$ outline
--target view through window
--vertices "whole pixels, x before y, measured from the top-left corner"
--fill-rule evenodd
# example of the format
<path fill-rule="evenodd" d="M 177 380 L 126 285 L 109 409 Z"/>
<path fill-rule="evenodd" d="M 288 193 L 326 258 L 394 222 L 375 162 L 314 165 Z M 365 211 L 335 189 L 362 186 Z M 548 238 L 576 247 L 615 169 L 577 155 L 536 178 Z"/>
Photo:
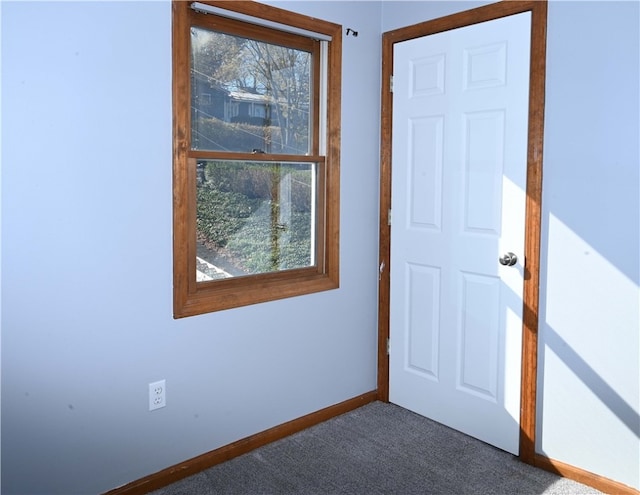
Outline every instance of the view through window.
<path fill-rule="evenodd" d="M 304 50 L 196 27 L 191 27 L 191 149 L 256 155 L 277 154 L 308 156 L 313 150 L 314 112 L 312 94 L 314 83 L 312 75 L 316 43 L 303 39 Z M 197 160 L 197 225 L 196 280 L 203 281 L 313 266 L 315 262 L 317 165 L 311 162 L 245 160 Z"/>

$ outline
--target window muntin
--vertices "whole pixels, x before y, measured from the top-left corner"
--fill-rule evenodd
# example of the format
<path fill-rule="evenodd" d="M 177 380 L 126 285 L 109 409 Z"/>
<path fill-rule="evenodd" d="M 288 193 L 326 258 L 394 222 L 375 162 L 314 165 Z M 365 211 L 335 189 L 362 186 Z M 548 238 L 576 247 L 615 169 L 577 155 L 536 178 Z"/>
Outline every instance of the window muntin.
<path fill-rule="evenodd" d="M 174 195 L 174 317 L 181 317 L 336 288 L 339 277 L 339 170 L 341 55 L 341 26 L 254 2 L 205 1 L 200 3 L 251 16 L 258 24 L 195 12 L 187 2 L 175 0 L 173 4 Z M 220 51 L 217 66 L 203 71 L 195 60 L 204 41 L 193 42 L 194 37 L 237 44 L 237 49 L 228 51 L 236 55 L 250 44 L 262 50 L 265 59 L 275 60 L 277 53 L 289 55 L 290 65 L 279 64 L 279 70 L 296 68 L 288 76 L 298 86 L 291 86 L 287 98 L 284 72 L 280 72 L 279 97 L 267 93 L 266 87 L 279 81 L 277 77 L 257 79 L 217 76 L 233 74 L 232 65 L 222 69 L 227 50 Z M 212 227 L 211 200 L 203 197 L 217 187 L 218 200 L 225 195 L 238 199 L 231 214 L 220 208 L 213 213 L 214 223 L 229 221 L 239 227 L 224 239 L 202 239 L 207 229 Z M 212 116 L 217 119 L 218 128 L 228 131 L 205 135 L 218 144 L 205 143 L 193 137 Z M 283 118 L 287 112 L 290 122 L 278 121 L 279 143 L 275 146 L 265 135 L 274 133 L 266 119 L 274 114 L 274 106 Z M 251 124 L 261 140 L 255 145 L 232 134 L 242 133 L 241 126 Z M 303 36 L 258 25 L 262 20 L 291 27 Z M 228 243 L 241 247 L 240 254 L 228 252 Z M 243 177 L 252 176 L 253 185 L 240 185 Z M 298 112 L 297 121 L 287 109 L 295 104 Z M 227 265 L 225 255 L 239 266 Z M 211 246 L 223 248 L 211 255 Z M 298 70 L 297 65 L 308 65 L 308 69 Z M 243 210 L 239 204 L 250 205 L 249 210 Z M 219 105 L 225 97 L 228 105 Z M 294 99 L 291 89 L 298 91 Z"/>

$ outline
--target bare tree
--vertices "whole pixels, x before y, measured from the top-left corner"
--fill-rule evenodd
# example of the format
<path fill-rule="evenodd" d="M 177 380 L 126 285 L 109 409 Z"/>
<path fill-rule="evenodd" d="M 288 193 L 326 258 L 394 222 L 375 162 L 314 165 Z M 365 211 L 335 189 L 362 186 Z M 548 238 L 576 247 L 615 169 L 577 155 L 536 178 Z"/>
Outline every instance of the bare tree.
<path fill-rule="evenodd" d="M 277 126 L 281 131 L 274 136 L 279 140 L 278 148 L 286 152 L 307 153 L 309 144 L 310 118 L 311 73 L 312 59 L 310 52 L 241 37 L 197 28 L 193 30 L 193 65 L 194 77 L 206 78 L 211 87 L 232 91 L 240 91 L 263 96 L 271 109 L 267 125 Z"/>

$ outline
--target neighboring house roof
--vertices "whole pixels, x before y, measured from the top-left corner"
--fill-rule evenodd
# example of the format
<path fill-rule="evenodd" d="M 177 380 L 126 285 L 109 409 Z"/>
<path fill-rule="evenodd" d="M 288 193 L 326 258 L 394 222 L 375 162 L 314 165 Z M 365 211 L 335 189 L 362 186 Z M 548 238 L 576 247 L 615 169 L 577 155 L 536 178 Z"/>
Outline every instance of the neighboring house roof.
<path fill-rule="evenodd" d="M 232 100 L 238 101 L 242 101 L 267 104 L 272 102 L 274 100 L 270 97 L 265 95 L 258 94 L 242 91 L 230 91 L 229 95 Z"/>

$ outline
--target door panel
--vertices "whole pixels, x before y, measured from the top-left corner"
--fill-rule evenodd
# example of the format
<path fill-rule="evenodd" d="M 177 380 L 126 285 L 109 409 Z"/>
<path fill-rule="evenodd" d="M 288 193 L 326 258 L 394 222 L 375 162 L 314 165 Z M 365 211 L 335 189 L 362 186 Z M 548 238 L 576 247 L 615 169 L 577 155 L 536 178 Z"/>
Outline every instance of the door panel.
<path fill-rule="evenodd" d="M 406 278 L 409 284 L 408 292 L 411 296 L 420 295 L 418 300 L 412 298 L 408 300 L 407 314 L 409 319 L 407 341 L 406 340 L 407 367 L 427 379 L 437 380 L 439 376 L 439 337 L 440 277 L 440 272 L 439 268 L 410 264 L 406 264 L 408 272 Z"/>
<path fill-rule="evenodd" d="M 513 453 L 518 453 L 519 425 L 525 201 L 527 142 L 530 13 L 524 13 L 395 44 L 394 55 L 390 317 L 389 400 Z M 513 252 L 521 259 L 513 266 L 502 266 L 498 260 L 506 252 Z"/>

